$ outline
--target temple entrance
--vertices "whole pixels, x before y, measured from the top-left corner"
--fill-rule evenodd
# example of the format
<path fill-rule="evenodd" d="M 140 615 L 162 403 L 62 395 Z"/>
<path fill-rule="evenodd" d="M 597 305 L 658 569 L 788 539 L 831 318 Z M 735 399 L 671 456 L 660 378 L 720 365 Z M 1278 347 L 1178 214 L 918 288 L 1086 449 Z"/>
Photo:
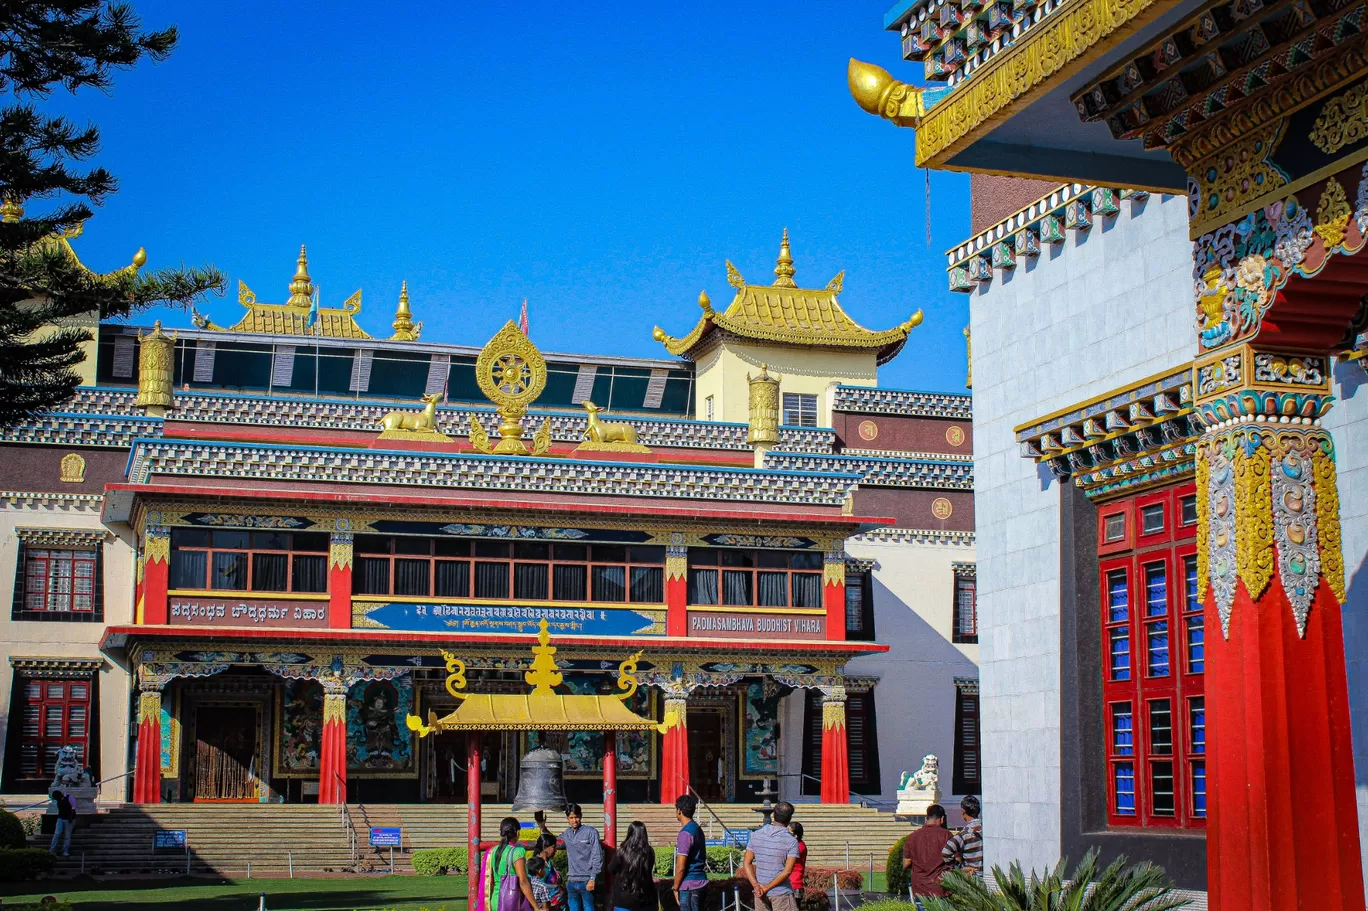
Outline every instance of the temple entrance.
<path fill-rule="evenodd" d="M 465 803 L 467 799 L 466 748 L 467 737 L 474 735 L 458 732 L 442 731 L 431 738 L 430 762 L 428 768 L 428 798 L 435 802 Z"/>
<path fill-rule="evenodd" d="M 688 721 L 690 784 L 705 801 L 724 801 L 727 797 L 728 768 L 725 733 L 725 718 L 722 712 L 702 707 L 696 708 L 690 706 Z"/>
<path fill-rule="evenodd" d="M 257 802 L 260 797 L 260 783 L 256 766 L 258 722 L 258 708 L 254 706 L 240 706 L 207 704 L 197 707 L 195 718 L 196 741 L 195 746 L 194 801 Z"/>

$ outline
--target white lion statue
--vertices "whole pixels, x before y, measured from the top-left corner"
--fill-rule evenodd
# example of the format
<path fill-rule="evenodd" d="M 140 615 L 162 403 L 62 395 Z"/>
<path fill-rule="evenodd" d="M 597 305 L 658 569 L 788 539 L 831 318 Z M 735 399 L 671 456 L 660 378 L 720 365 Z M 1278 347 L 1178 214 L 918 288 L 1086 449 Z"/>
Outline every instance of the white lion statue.
<path fill-rule="evenodd" d="M 941 793 L 939 785 L 938 757 L 929 753 L 923 759 L 921 767 L 914 773 L 904 772 L 901 778 L 898 794 L 898 804 L 895 814 L 901 816 L 925 816 L 927 807 L 940 801 Z"/>

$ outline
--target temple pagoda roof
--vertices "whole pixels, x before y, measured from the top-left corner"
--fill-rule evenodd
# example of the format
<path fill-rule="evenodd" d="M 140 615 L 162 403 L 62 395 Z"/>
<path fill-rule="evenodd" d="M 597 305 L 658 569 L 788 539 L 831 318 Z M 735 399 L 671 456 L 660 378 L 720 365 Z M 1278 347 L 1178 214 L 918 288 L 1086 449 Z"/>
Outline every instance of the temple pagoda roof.
<path fill-rule="evenodd" d="M 247 311 L 236 325 L 227 328 L 217 325 L 196 311 L 192 314 L 195 325 L 206 330 L 278 335 L 368 340 L 373 338 L 355 322 L 362 306 L 361 290 L 356 291 L 338 308 L 325 308 L 318 305 L 315 288 L 309 274 L 306 248 L 301 246 L 296 272 L 289 286 L 290 296 L 284 304 L 261 303 L 245 282 L 238 282 L 238 301 Z M 396 315 L 396 340 L 415 340 L 422 326 L 411 322 L 406 285 L 401 292 L 399 311 Z"/>
<path fill-rule="evenodd" d="M 122 276 L 136 274 L 146 262 L 147 256 L 145 249 L 141 248 L 135 253 L 130 264 L 108 273 L 98 273 L 86 266 L 80 259 L 70 241 L 81 236 L 84 230 L 84 222 L 64 231 L 48 235 L 37 242 L 36 249 L 44 251 L 55 251 L 70 259 L 78 268 L 96 279 L 112 280 Z M 0 204 L 0 222 L 11 224 L 17 223 L 24 217 L 25 209 L 21 203 L 11 198 L 5 198 Z"/>
<path fill-rule="evenodd" d="M 785 228 L 775 269 L 776 280 L 771 286 L 748 284 L 731 262 L 727 261 L 728 282 L 737 290 L 732 303 L 721 314 L 713 309 L 706 292 L 700 293 L 699 304 L 704 313 L 689 334 L 677 338 L 669 336 L 657 326 L 652 335 L 673 355 L 687 357 L 717 329 L 744 339 L 797 346 L 854 349 L 876 349 L 879 365 L 888 362 L 901 350 L 911 329 L 920 324 L 923 314 L 919 309 L 905 322 L 888 330 L 874 331 L 862 327 L 842 309 L 837 298 L 842 289 L 844 272 L 839 273 L 822 289 L 803 289 L 796 285 L 788 235 Z"/>

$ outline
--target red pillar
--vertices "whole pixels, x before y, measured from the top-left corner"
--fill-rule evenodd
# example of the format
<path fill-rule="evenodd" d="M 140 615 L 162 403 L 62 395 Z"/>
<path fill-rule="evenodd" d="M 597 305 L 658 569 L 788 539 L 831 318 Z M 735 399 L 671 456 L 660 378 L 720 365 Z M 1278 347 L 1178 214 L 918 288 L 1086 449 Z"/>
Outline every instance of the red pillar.
<path fill-rule="evenodd" d="M 143 608 L 143 624 L 167 624 L 168 617 L 169 550 L 170 529 L 163 525 L 149 525 L 144 528 L 143 551 L 144 565 L 142 590 Z"/>
<path fill-rule="evenodd" d="M 346 755 L 346 689 L 344 685 L 324 682 L 325 690 L 320 751 L 319 804 L 335 804 L 346 803 L 347 760 Z"/>
<path fill-rule="evenodd" d="M 826 614 L 826 640 L 831 641 L 842 641 L 846 639 L 845 573 L 845 555 L 842 550 L 825 554 L 824 571 L 823 604 Z"/>
<path fill-rule="evenodd" d="M 481 752 L 480 733 L 471 731 L 466 734 L 467 754 L 468 860 L 467 884 L 468 906 L 472 908 L 478 907 L 476 895 L 480 886 L 480 858 L 479 847 L 481 839 Z"/>
<path fill-rule="evenodd" d="M 667 727 L 663 736 L 662 751 L 661 804 L 673 805 L 677 797 L 689 791 L 689 752 L 687 734 L 687 693 L 667 691 L 665 697 L 665 723 Z"/>
<path fill-rule="evenodd" d="M 609 731 L 604 734 L 603 779 L 604 795 L 604 840 L 611 849 L 618 846 L 617 833 L 617 732 Z"/>
<path fill-rule="evenodd" d="M 161 696 L 159 690 L 149 689 L 140 693 L 133 790 L 133 802 L 139 804 L 154 804 L 160 802 L 161 768 Z"/>
<path fill-rule="evenodd" d="M 1311 905 L 1343 911 L 1363 911 L 1364 901 L 1341 609 L 1344 584 L 1333 445 L 1327 432 L 1306 427 L 1245 425 L 1204 436 L 1197 452 L 1200 573 L 1211 589 L 1206 595 L 1206 655 L 1208 830 L 1208 890 L 1212 911 L 1292 911 Z"/>
<path fill-rule="evenodd" d="M 352 607 L 353 533 L 333 532 L 331 536 L 329 560 L 329 575 L 328 588 L 329 594 L 328 627 L 334 629 L 349 629 L 352 625 Z"/>
<path fill-rule="evenodd" d="M 687 624 L 687 546 L 668 545 L 666 559 L 665 599 L 666 605 L 666 635 L 673 637 L 684 637 L 688 635 Z"/>
<path fill-rule="evenodd" d="M 849 767 L 845 709 L 846 695 L 844 687 L 823 687 L 823 726 L 820 801 L 825 804 L 849 804 Z"/>

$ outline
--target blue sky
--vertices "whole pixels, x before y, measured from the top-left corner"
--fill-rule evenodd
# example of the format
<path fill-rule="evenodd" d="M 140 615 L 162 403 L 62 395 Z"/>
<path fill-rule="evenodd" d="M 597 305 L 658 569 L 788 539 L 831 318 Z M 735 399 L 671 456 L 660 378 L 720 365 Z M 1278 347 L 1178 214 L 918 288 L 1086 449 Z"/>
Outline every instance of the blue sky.
<path fill-rule="evenodd" d="M 862 325 L 883 330 L 923 307 L 927 317 L 899 358 L 881 370 L 881 386 L 963 391 L 967 298 L 946 291 L 944 250 L 969 235 L 967 177 L 932 174 L 933 244 L 926 246 L 924 175 L 913 166 L 913 135 L 862 113 L 847 94 L 844 68 L 850 55 L 880 63 L 910 82 L 921 67 L 900 61 L 897 34 L 881 31 L 886 2 L 406 4 L 177 3 L 140 0 L 134 4 L 149 25 L 178 24 L 182 42 L 170 61 L 119 75 L 111 94 L 55 95 L 45 106 L 95 120 L 104 135 L 99 161 L 121 178 L 121 188 L 90 222 L 76 249 L 93 268 L 120 266 L 142 245 L 152 266 L 211 262 L 229 274 L 230 293 L 204 308 L 220 323 L 237 321 L 236 282 L 244 279 L 262 301 L 283 302 L 301 242 L 326 307 L 364 290 L 363 327 L 386 336 L 403 278 L 427 340 L 481 345 L 528 297 L 533 340 L 546 350 L 662 357 L 651 326 L 681 335 L 697 321 L 697 293 L 705 288 L 719 308 L 731 300 L 723 260 L 727 258 L 752 282 L 771 281 L 781 228 L 790 228 L 799 285 L 820 288 L 840 269 L 847 270 L 842 304 Z"/>

